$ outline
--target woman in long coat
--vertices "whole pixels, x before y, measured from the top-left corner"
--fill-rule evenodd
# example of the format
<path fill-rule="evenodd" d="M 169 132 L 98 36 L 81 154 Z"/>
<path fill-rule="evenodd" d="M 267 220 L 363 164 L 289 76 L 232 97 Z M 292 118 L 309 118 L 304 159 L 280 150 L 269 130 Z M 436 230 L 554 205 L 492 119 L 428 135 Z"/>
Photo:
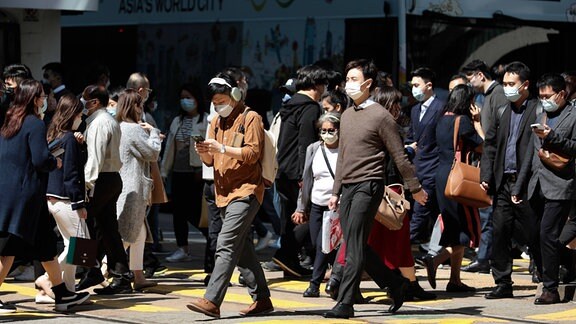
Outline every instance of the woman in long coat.
<path fill-rule="evenodd" d="M 120 145 L 120 156 L 122 163 L 120 174 L 123 183 L 123 187 L 117 203 L 117 208 L 119 231 L 126 249 L 130 246 L 130 270 L 134 272 L 134 289 L 139 290 L 156 285 L 156 283 L 147 281 L 143 274 L 143 258 L 145 241 L 149 230 L 146 221 L 146 208 L 149 204 L 152 182 L 150 175 L 150 163 L 157 161 L 161 148 L 160 131 L 149 124 L 141 122 L 141 117 L 143 113 L 143 106 L 142 99 L 138 93 L 131 89 L 127 89 L 119 98 L 117 108 L 116 117 L 119 122 L 122 133 Z"/>
<path fill-rule="evenodd" d="M 56 310 L 63 311 L 88 299 L 90 293 L 75 293 L 68 291 L 62 280 L 62 275 L 56 255 L 56 242 L 54 233 L 48 225 L 48 213 L 46 199 L 48 172 L 62 166 L 62 161 L 53 157 L 48 150 L 45 125 L 40 118 L 41 111 L 47 104 L 47 98 L 40 82 L 33 80 L 23 80 L 16 90 L 15 100 L 7 112 L 5 120 L 0 132 L 0 187 L 4 190 L 0 197 L 0 248 L 2 257 L 0 264 L 0 285 L 4 280 L 16 255 L 30 257 L 41 261 L 49 276 L 55 297 Z M 16 308 L 12 305 L 0 302 L 0 313 L 15 312 Z"/>

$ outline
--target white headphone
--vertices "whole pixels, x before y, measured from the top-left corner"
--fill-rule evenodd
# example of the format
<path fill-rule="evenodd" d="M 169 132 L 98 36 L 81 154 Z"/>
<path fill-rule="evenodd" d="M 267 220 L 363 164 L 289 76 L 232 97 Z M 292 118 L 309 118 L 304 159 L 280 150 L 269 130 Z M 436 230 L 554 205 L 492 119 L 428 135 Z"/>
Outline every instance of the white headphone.
<path fill-rule="evenodd" d="M 226 80 L 222 78 L 216 77 L 217 78 L 212 78 L 209 83 L 209 85 L 212 84 L 216 84 L 228 86 L 231 90 L 230 94 L 232 98 L 236 101 L 240 101 L 242 97 L 242 92 L 240 88 L 236 87 L 232 87 Z"/>

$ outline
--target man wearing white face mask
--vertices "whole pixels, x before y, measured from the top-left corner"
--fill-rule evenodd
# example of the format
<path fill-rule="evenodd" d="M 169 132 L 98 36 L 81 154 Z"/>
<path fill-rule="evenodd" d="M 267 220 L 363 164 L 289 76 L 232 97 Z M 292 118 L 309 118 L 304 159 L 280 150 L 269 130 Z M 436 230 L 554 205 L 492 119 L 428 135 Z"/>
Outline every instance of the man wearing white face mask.
<path fill-rule="evenodd" d="M 306 150 L 309 145 L 319 140 L 319 133 L 316 122 L 323 112 L 318 102 L 325 90 L 328 81 L 326 71 L 318 66 L 309 65 L 297 70 L 296 93 L 280 109 L 281 122 L 277 156 L 279 166 L 275 184 L 277 192 L 280 198 L 281 213 L 280 218 L 282 230 L 281 239 L 281 247 L 275 254 L 273 259 L 284 271 L 285 277 L 299 277 L 311 275 L 311 270 L 302 267 L 299 262 L 298 255 L 301 245 L 296 239 L 294 232 L 295 226 L 291 219 L 292 213 L 296 210 L 299 190 L 301 185 L 305 162 Z"/>
<path fill-rule="evenodd" d="M 364 265 L 368 272 L 374 271 L 383 272 L 384 279 L 389 279 L 390 294 L 394 302 L 389 308 L 389 312 L 395 312 L 403 303 L 405 291 L 409 284 L 406 280 L 390 280 L 394 275 L 387 267 L 374 261 L 379 259 L 367 245 L 368 236 L 384 192 L 385 162 L 386 155 L 390 154 L 413 196 L 421 204 L 426 204 L 427 196 L 415 175 L 414 168 L 407 159 L 394 117 L 382 106 L 370 99 L 370 93 L 376 86 L 377 69 L 373 62 L 366 60 L 356 60 L 348 63 L 346 67 L 346 91 L 354 101 L 354 105 L 344 111 L 341 118 L 339 152 L 332 195 L 328 203 L 328 208 L 335 211 L 340 204 L 340 218 L 346 246 L 346 262 L 338 296 L 338 303 L 323 316 L 329 318 L 348 318 L 354 316 L 355 295 L 358 291 Z"/>
<path fill-rule="evenodd" d="M 405 142 L 408 154 L 413 157 L 413 163 L 416 169 L 417 176 L 425 191 L 429 193 L 430 197 L 426 205 L 415 203 L 410 224 L 410 239 L 413 245 L 428 242 L 431 231 L 431 226 L 435 221 L 440 213 L 436 197 L 435 172 L 439 162 L 436 140 L 436 124 L 443 110 L 445 103 L 434 94 L 435 73 L 427 68 L 418 68 L 411 73 L 412 95 L 419 103 L 412 108 L 410 126 Z"/>
<path fill-rule="evenodd" d="M 484 297 L 488 299 L 513 298 L 512 267 L 512 240 L 520 244 L 529 246 L 530 253 L 538 270 L 532 278 L 538 278 L 537 272 L 541 270 L 539 247 L 534 237 L 537 237 L 537 217 L 527 201 L 514 205 L 511 200 L 511 191 L 516 183 L 520 169 L 527 163 L 528 159 L 522 158 L 529 152 L 529 147 L 532 140 L 531 124 L 535 123 L 538 100 L 530 99 L 528 89 L 530 70 L 525 64 L 518 62 L 512 62 L 506 66 L 503 81 L 507 93 L 512 93 L 514 89 L 520 89 L 521 96 L 514 101 L 509 101 L 502 112 L 493 110 L 493 121 L 489 126 L 486 133 L 482 158 L 480 180 L 483 188 L 493 194 L 494 210 L 492 217 L 492 250 L 489 256 L 490 266 L 496 287 Z"/>
<path fill-rule="evenodd" d="M 238 87 L 233 86 L 233 79 L 221 72 L 209 82 L 208 91 L 218 116 L 212 120 L 207 140 L 195 142 L 195 148 L 205 165 L 214 167 L 214 181 L 216 204 L 219 208 L 223 222 L 217 242 L 215 264 L 203 298 L 195 299 L 186 306 L 191 310 L 216 318 L 220 318 L 220 309 L 236 265 L 246 281 L 249 292 L 254 302 L 247 308 L 239 312 L 241 316 L 250 316 L 272 312 L 274 308 L 270 299 L 270 294 L 263 271 L 258 260 L 250 235 L 252 222 L 263 201 L 264 193 L 264 184 L 260 159 L 262 155 L 264 143 L 264 130 L 262 120 L 260 115 L 247 109 L 242 100 L 242 93 Z"/>
<path fill-rule="evenodd" d="M 540 222 L 539 235 L 542 263 L 542 277 L 543 285 L 542 294 L 535 299 L 534 304 L 552 304 L 562 302 L 558 292 L 559 278 L 559 269 L 558 260 L 560 248 L 559 239 L 560 230 L 565 223 L 573 201 L 576 197 L 576 185 L 574 156 L 576 156 L 576 107 L 569 105 L 567 101 L 566 86 L 564 79 L 558 74 L 544 74 L 538 82 L 539 96 L 544 112 L 537 117 L 533 129 L 532 140 L 524 157 L 525 162 L 522 166 L 516 183 L 512 191 L 512 202 L 521 203 L 523 199 L 529 199 L 531 205 Z"/>

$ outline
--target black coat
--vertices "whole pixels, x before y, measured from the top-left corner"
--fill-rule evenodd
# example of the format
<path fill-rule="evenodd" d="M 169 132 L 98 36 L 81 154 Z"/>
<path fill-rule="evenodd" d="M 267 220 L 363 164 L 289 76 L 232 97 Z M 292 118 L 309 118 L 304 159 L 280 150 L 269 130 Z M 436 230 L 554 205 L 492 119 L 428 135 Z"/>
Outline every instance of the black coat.
<path fill-rule="evenodd" d="M 3 191 L 0 195 L 0 232 L 7 232 L 19 237 L 33 244 L 36 233 L 39 216 L 47 217 L 40 212 L 46 209 L 46 191 L 48 172 L 56 168 L 56 160 L 49 152 L 46 139 L 46 131 L 43 121 L 32 115 L 27 115 L 19 132 L 14 136 L 8 139 L 0 136 L 0 187 Z"/>
<path fill-rule="evenodd" d="M 481 181 L 489 184 L 492 193 L 497 192 L 502 184 L 506 154 L 506 150 L 507 142 L 510 130 L 510 120 L 512 112 L 511 102 L 499 117 L 497 111 L 494 112 L 495 116 L 494 121 L 490 126 L 486 132 L 483 152 L 481 163 Z M 517 172 L 519 173 L 522 166 L 526 161 L 524 158 L 529 146 L 531 139 L 532 131 L 530 125 L 535 123 L 537 107 L 539 103 L 537 99 L 533 99 L 528 101 L 527 105 L 519 126 L 519 132 L 516 145 L 516 152 Z"/>
<path fill-rule="evenodd" d="M 298 181 L 302 179 L 305 161 L 307 147 L 311 144 L 319 140 L 319 131 L 317 125 L 318 118 L 321 116 L 322 110 L 319 104 L 308 96 L 296 93 L 288 102 L 284 104 L 280 111 L 281 121 L 281 127 L 278 142 L 277 158 L 279 166 L 276 179 L 285 179 Z"/>

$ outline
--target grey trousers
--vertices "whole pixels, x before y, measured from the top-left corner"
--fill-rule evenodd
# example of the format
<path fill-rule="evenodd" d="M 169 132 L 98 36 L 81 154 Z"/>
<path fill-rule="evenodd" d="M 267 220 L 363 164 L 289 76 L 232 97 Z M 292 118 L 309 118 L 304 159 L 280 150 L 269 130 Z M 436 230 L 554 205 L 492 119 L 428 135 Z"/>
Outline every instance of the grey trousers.
<path fill-rule="evenodd" d="M 218 237 L 215 261 L 215 265 L 204 298 L 208 299 L 218 306 L 222 304 L 235 266 L 237 265 L 239 270 L 246 282 L 249 293 L 254 301 L 270 297 L 270 294 L 264 274 L 255 252 L 254 245 L 250 236 L 252 222 L 260 206 L 255 196 L 251 196 L 232 201 L 229 205 L 221 209 L 221 215 L 223 219 L 222 229 Z"/>

